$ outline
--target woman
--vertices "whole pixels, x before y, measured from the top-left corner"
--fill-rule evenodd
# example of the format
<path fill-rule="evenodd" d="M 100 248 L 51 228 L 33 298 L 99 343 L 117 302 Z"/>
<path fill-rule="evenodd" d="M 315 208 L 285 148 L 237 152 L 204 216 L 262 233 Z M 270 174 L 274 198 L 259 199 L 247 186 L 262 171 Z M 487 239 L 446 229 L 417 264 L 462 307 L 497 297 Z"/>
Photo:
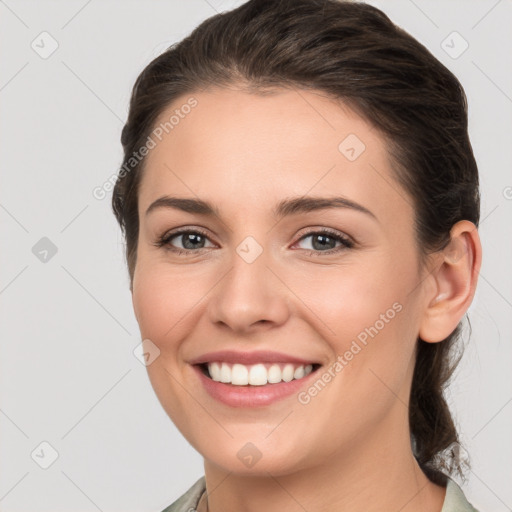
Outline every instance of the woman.
<path fill-rule="evenodd" d="M 454 355 L 462 320 L 474 296 L 480 264 L 478 172 L 467 131 L 466 97 L 460 83 L 427 49 L 371 5 L 336 0 L 250 1 L 231 11 L 208 18 L 180 43 L 172 46 L 145 68 L 134 85 L 128 119 L 121 136 L 125 157 L 113 194 L 113 209 L 126 237 L 126 252 L 134 310 L 147 351 L 154 355 L 147 367 L 150 381 L 166 413 L 204 459 L 205 475 L 165 511 L 340 511 L 475 511 L 451 476 L 462 471 L 458 435 L 442 392 L 458 359 Z"/>

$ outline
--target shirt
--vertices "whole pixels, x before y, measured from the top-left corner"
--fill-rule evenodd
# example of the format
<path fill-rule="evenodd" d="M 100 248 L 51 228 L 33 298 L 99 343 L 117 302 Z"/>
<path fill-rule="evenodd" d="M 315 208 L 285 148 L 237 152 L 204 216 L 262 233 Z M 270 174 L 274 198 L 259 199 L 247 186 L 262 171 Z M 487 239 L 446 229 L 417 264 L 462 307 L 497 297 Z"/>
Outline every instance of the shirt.
<path fill-rule="evenodd" d="M 446 493 L 441 512 L 479 512 L 467 500 L 462 490 L 455 481 L 448 477 L 447 480 Z M 194 483 L 192 487 L 173 503 L 161 512 L 188 512 L 195 511 L 202 494 L 206 491 L 205 477 L 203 476 Z"/>

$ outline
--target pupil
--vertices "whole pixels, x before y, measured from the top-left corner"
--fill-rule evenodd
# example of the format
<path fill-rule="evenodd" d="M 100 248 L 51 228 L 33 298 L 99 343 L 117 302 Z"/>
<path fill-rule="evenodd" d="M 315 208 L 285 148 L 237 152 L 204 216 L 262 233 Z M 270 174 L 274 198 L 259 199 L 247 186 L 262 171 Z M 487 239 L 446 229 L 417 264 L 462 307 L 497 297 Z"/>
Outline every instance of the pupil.
<path fill-rule="evenodd" d="M 321 248 L 319 249 L 326 248 L 334 248 L 334 246 L 330 247 L 328 246 L 330 245 L 325 243 L 327 239 L 327 241 L 331 241 L 331 246 L 333 242 L 335 243 L 334 239 L 328 236 L 324 235 L 317 235 L 313 240 L 313 245 L 316 249 Z M 315 241 L 320 239 L 323 240 L 316 248 L 315 246 Z"/>
<path fill-rule="evenodd" d="M 193 234 L 187 234 L 189 235 L 184 235 L 184 244 L 183 242 L 184 247 L 192 249 L 197 248 L 197 247 L 193 245 L 194 240 L 195 238 L 197 243 L 197 239 L 201 239 L 203 235 Z M 189 244 L 192 243 L 191 247 L 187 244 Z"/>

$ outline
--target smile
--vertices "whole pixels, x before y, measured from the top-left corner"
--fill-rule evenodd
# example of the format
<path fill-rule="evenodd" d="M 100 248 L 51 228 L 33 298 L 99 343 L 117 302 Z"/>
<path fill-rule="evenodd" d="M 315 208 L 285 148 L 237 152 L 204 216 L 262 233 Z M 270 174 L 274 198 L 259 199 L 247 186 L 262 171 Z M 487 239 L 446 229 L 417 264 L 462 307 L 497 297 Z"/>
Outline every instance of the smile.
<path fill-rule="evenodd" d="M 202 364 L 202 368 L 205 374 L 214 381 L 237 386 L 263 386 L 269 384 L 277 384 L 283 382 L 289 382 L 293 380 L 298 380 L 310 374 L 313 370 L 313 364 L 304 365 L 300 364 L 282 363 L 260 363 L 252 365 L 248 365 L 239 363 L 211 362 L 212 363 Z"/>
<path fill-rule="evenodd" d="M 239 351 L 219 351 L 205 354 L 188 362 L 199 379 L 201 385 L 208 395 L 217 402 L 232 407 L 242 407 L 251 408 L 267 406 L 297 394 L 303 389 L 322 365 L 312 360 L 272 351 L 243 352 Z"/>

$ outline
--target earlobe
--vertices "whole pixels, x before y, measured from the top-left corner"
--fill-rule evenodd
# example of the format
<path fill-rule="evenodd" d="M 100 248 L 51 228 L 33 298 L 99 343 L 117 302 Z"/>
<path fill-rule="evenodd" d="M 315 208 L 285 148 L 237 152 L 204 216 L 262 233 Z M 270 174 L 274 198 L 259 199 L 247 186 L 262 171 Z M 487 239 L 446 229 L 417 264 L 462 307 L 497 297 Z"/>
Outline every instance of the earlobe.
<path fill-rule="evenodd" d="M 434 268 L 431 272 L 430 279 L 434 281 L 433 293 L 425 298 L 425 307 L 419 332 L 419 337 L 424 341 L 434 343 L 446 339 L 455 329 L 472 302 L 476 289 L 481 264 L 482 250 L 477 228 L 472 222 L 463 219 L 453 226 L 451 232 L 451 240 L 447 247 L 440 252 Z"/>

